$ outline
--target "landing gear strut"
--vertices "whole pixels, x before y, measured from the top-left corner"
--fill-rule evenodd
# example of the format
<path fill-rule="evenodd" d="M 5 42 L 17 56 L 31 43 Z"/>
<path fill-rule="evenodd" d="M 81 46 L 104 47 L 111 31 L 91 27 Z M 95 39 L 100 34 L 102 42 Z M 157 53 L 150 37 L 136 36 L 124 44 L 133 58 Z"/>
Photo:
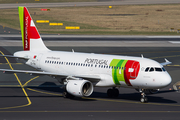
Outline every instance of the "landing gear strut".
<path fill-rule="evenodd" d="M 149 101 L 148 100 L 144 91 L 144 89 L 142 89 L 141 93 L 141 97 L 140 101 L 141 103 L 145 103 Z"/>
<path fill-rule="evenodd" d="M 117 98 L 119 95 L 119 90 L 117 88 L 113 87 L 113 89 L 108 89 L 107 92 L 108 97 L 113 98 Z"/>
<path fill-rule="evenodd" d="M 72 95 L 67 92 L 66 87 L 67 86 L 64 86 L 64 90 L 63 95 L 64 98 L 68 98 L 73 99 L 75 96 Z"/>

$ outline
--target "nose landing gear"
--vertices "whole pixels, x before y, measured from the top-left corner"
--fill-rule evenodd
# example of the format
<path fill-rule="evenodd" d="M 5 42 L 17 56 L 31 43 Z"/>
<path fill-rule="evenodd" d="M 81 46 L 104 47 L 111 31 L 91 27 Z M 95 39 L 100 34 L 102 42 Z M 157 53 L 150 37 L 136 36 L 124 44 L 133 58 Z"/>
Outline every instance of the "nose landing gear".
<path fill-rule="evenodd" d="M 141 97 L 140 102 L 143 103 L 147 103 L 148 101 L 148 100 L 144 91 L 144 89 L 142 89 L 141 91 L 140 89 L 141 95 Z"/>

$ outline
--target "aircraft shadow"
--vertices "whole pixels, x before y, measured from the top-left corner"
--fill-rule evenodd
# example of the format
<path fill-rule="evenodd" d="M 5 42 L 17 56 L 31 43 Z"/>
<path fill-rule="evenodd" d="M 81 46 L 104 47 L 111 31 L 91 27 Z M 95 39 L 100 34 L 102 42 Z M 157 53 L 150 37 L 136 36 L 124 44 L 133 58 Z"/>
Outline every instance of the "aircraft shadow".
<path fill-rule="evenodd" d="M 141 97 L 140 93 L 130 93 L 122 94 L 121 92 L 117 98 L 109 98 L 106 93 L 94 92 L 93 93 L 90 97 L 95 98 L 105 98 L 119 100 L 123 100 L 134 101 L 139 102 Z M 163 97 L 157 96 L 153 96 L 153 94 L 149 94 L 149 96 L 147 93 L 147 97 L 149 102 L 158 103 L 176 103 L 178 102 L 173 100 L 167 99 L 166 99 Z M 159 93 L 166 93 L 171 91 L 162 91 Z M 175 92 L 173 91 L 172 91 L 170 92 Z M 156 94 L 158 94 L 157 92 Z"/>
<path fill-rule="evenodd" d="M 120 93 L 119 96 L 116 98 L 109 98 L 106 93 L 98 92 L 94 91 L 92 95 L 91 94 L 90 98 L 101 98 L 108 99 L 123 100 L 134 101 L 139 102 L 141 97 L 140 93 L 124 93 L 126 94 Z M 40 91 L 43 91 L 51 93 L 55 93 L 59 94 L 63 93 L 63 90 L 64 92 L 62 85 L 61 87 L 56 85 L 55 83 L 51 82 L 46 82 L 42 84 L 37 87 L 27 87 L 30 88 Z M 172 100 L 166 99 L 163 97 L 157 96 L 153 96 L 153 94 L 147 94 L 148 100 L 149 102 L 158 103 L 177 103 L 176 101 Z M 73 99 L 73 100 L 84 101 L 96 101 L 95 99 L 91 99 L 81 98 L 76 97 L 74 98 Z M 39 96 L 29 96 L 32 97 L 64 97 L 62 96 L 46 95 L 43 95 Z M 157 93 L 154 94 L 169 93 L 174 92 L 176 91 L 170 90 L 172 91 L 168 90 L 163 90 L 165 91 L 160 91 Z"/>

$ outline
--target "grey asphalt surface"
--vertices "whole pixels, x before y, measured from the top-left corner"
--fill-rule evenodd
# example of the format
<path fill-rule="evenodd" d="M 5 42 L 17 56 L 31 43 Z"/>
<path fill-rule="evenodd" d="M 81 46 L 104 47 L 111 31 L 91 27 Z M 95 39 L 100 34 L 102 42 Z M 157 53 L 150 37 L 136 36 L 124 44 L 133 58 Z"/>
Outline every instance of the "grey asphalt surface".
<path fill-rule="evenodd" d="M 82 47 L 180 47 L 180 36 L 111 36 L 105 35 L 107 36 L 96 35 L 92 36 L 88 35 L 84 35 L 80 36 L 76 35 L 42 35 L 42 39 L 43 39 L 46 46 L 59 46 L 64 47 L 62 46 L 71 47 L 77 46 Z M 21 35 L 3 34 L 5 35 L 0 35 L 0 45 L 3 46 L 22 46 Z"/>
<path fill-rule="evenodd" d="M 64 7 L 81 6 L 100 6 L 117 5 L 133 5 L 150 4 L 175 4 L 180 3 L 180 1 L 178 0 L 120 0 L 110 1 L 106 0 L 108 1 L 94 2 L 73 2 L 65 3 L 67 2 L 63 3 L 26 3 L 22 4 L 24 3 L 7 4 L 0 4 L 0 9 L 7 8 L 17 8 L 19 6 L 34 7 L 32 8 L 39 7 Z"/>
<path fill-rule="evenodd" d="M 97 120 L 102 119 L 107 120 L 111 119 L 116 120 L 122 119 L 145 120 L 143 119 L 152 120 L 168 120 L 172 119 L 175 120 L 179 120 L 180 106 L 180 96 L 179 92 L 173 91 L 172 85 L 179 80 L 180 67 L 176 65 L 180 65 L 179 58 L 180 60 L 180 52 L 179 47 L 113 47 L 72 47 L 48 47 L 53 50 L 71 51 L 73 49 L 78 52 L 83 52 L 107 54 L 138 56 L 142 54 L 146 57 L 153 59 L 159 62 L 164 62 L 165 57 L 174 64 L 170 66 L 165 66 L 166 69 L 170 74 L 173 80 L 171 85 L 161 90 L 159 93 L 155 94 L 148 95 L 149 103 L 145 104 L 141 104 L 139 101 L 140 97 L 139 93 L 133 89 L 119 88 L 120 94 L 117 99 L 109 99 L 106 94 L 107 88 L 95 88 L 94 93 L 90 97 L 86 98 L 64 99 L 62 96 L 62 90 L 61 86 L 56 79 L 46 76 L 42 76 L 37 78 L 33 80 L 36 76 L 32 76 L 24 74 L 17 74 L 18 78 L 20 82 L 18 82 L 17 78 L 12 74 L 6 74 L 0 73 L 1 78 L 0 81 L 0 119 L 12 120 L 16 119 L 21 120 L 27 120 L 31 119 L 36 120 L 61 119 L 76 119 L 85 120 L 83 119 L 92 120 Z M 12 54 L 16 51 L 22 50 L 22 47 L 12 47 L 4 46 L 0 47 L 0 51 L 7 54 Z M 17 64 L 16 61 L 11 60 L 12 67 L 15 69 L 32 70 L 34 69 L 22 64 Z M 4 68 L 9 69 L 9 65 L 7 64 L 5 60 L 0 60 L 0 68 Z M 20 83 L 25 86 L 24 87 L 25 93 L 20 86 Z M 24 85 L 27 83 L 27 86 Z"/>

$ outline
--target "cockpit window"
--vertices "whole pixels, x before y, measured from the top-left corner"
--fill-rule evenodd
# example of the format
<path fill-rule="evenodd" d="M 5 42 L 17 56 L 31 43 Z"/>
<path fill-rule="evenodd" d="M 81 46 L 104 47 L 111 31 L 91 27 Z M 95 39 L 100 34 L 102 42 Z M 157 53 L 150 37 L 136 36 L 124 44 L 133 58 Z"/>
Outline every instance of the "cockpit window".
<path fill-rule="evenodd" d="M 162 72 L 162 69 L 160 68 L 155 68 L 155 71 Z"/>
<path fill-rule="evenodd" d="M 161 68 L 163 69 L 161 70 L 166 71 L 164 67 Z"/>
<path fill-rule="evenodd" d="M 149 72 L 147 71 L 151 72 L 155 71 L 159 72 L 166 71 L 165 68 L 161 68 L 155 67 L 156 68 L 153 67 L 149 68 L 151 67 L 147 67 L 145 70 L 145 72 Z"/>
<path fill-rule="evenodd" d="M 149 68 L 148 66 L 145 70 L 145 72 L 148 72 Z"/>
<path fill-rule="evenodd" d="M 154 71 L 154 68 L 151 67 L 149 71 L 150 72 Z"/>

